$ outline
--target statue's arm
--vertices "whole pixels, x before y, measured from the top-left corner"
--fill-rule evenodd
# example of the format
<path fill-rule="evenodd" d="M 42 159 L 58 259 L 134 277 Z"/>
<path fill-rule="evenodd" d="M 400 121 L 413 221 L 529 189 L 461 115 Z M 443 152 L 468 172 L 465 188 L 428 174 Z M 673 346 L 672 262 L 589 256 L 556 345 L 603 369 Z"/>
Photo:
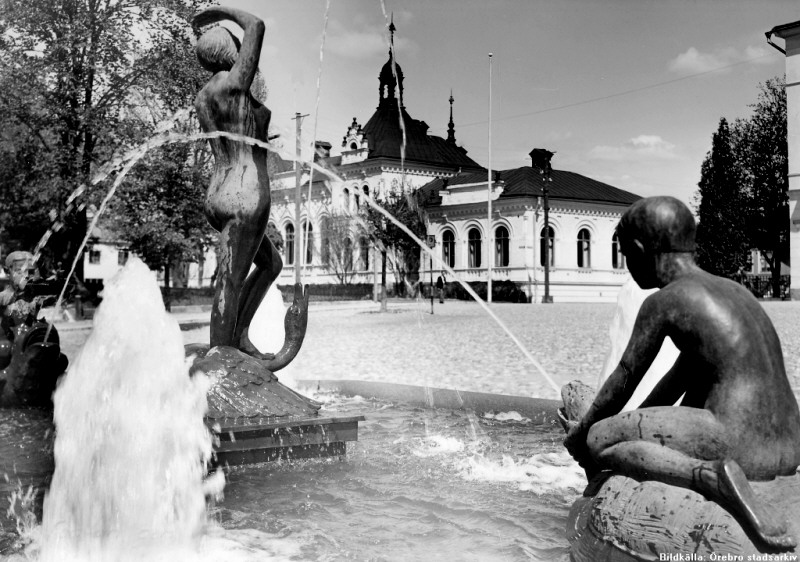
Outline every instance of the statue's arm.
<path fill-rule="evenodd" d="M 195 27 L 200 27 L 223 20 L 228 20 L 232 21 L 241 27 L 244 33 L 238 57 L 228 76 L 229 83 L 232 87 L 246 91 L 249 91 L 251 85 L 258 67 L 265 28 L 263 21 L 257 17 L 247 12 L 233 8 L 218 6 L 198 12 L 194 17 L 191 24 Z"/>

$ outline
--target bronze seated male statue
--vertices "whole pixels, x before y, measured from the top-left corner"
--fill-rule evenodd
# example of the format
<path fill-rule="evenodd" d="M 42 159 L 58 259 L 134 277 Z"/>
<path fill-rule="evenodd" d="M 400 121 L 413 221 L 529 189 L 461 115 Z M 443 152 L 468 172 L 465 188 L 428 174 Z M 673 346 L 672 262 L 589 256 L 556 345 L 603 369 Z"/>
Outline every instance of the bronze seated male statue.
<path fill-rule="evenodd" d="M 54 301 L 58 291 L 54 284 L 40 281 L 32 253 L 21 251 L 10 252 L 6 259 L 5 268 L 10 283 L 0 294 L 0 407 L 52 407 L 52 396 L 58 377 L 64 373 L 68 364 L 67 357 L 60 352 L 58 335 L 54 327 L 38 317 L 42 306 Z"/>
<path fill-rule="evenodd" d="M 783 551 L 795 548 L 797 539 L 791 535 L 785 514 L 762 502 L 751 485 L 795 475 L 800 464 L 800 412 L 786 373 L 779 338 L 768 316 L 754 297 L 741 285 L 705 272 L 694 261 L 696 223 L 688 207 L 673 197 L 649 197 L 636 202 L 625 212 L 616 229 L 632 276 L 642 289 L 661 288 L 643 302 L 623 358 L 576 423 L 571 423 L 564 445 L 585 470 L 590 481 L 601 471 L 609 471 L 640 481 L 656 481 L 694 491 L 725 508 L 766 551 Z M 619 413 L 653 361 L 666 337 L 670 337 L 681 353 L 676 362 L 637 410 Z"/>

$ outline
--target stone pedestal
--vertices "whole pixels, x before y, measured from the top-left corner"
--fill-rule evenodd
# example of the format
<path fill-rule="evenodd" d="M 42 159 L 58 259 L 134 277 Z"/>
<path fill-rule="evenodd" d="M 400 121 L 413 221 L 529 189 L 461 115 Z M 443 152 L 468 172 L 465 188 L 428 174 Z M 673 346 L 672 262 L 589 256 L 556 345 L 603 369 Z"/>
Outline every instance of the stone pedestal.
<path fill-rule="evenodd" d="M 221 346 L 212 348 L 206 345 L 193 344 L 186 347 L 186 354 L 196 356 L 190 371 L 194 377 L 200 371 L 212 380 L 207 396 L 208 410 L 205 421 L 218 440 L 212 460 L 212 466 L 228 466 L 257 463 L 282 459 L 313 458 L 345 455 L 347 441 L 357 441 L 358 422 L 364 420 L 363 416 L 335 417 L 319 417 L 320 404 L 300 394 L 279 382 L 278 378 L 258 360 L 232 347 Z"/>

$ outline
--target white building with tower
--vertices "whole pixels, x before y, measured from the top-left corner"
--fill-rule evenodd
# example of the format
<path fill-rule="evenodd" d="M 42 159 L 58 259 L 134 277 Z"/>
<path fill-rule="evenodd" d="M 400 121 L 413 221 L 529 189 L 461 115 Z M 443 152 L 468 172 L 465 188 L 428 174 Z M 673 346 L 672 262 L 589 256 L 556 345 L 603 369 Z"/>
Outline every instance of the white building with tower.
<path fill-rule="evenodd" d="M 391 192 L 413 192 L 424 211 L 429 236 L 436 240 L 435 253 L 466 282 L 487 282 L 491 257 L 492 282 L 511 281 L 533 301 L 541 301 L 545 288 L 544 246 L 547 240 L 544 215 L 542 162 L 536 156 L 548 152 L 536 149 L 530 166 L 492 172 L 492 221 L 487 220 L 488 172 L 455 141 L 454 98 L 450 95 L 447 138 L 431 135 L 427 123 L 412 117 L 403 103 L 404 73 L 390 49 L 388 59 L 379 72 L 378 106 L 362 126 L 357 116 L 344 126 L 340 152 L 333 155 L 331 143 L 316 142 L 317 162 L 333 171 L 339 179 L 333 180 L 301 167 L 301 213 L 295 216 L 296 177 L 293 164 L 270 152 L 272 209 L 269 222 L 284 238 L 283 258 L 284 268 L 276 283 L 283 286 L 294 283 L 296 245 L 301 244 L 302 283 L 317 285 L 342 283 L 326 252 L 327 221 L 336 216 L 357 217 L 367 194 L 379 200 Z M 549 293 L 555 301 L 613 301 L 628 275 L 614 229 L 623 212 L 639 196 L 576 173 L 555 169 L 549 176 Z M 100 285 L 125 263 L 128 253 L 123 243 L 99 234 L 86 254 L 86 278 Z M 352 270 L 346 283 L 375 285 L 380 277 L 379 252 L 354 226 L 349 246 L 352 252 Z M 187 264 L 184 271 L 172 275 L 188 287 L 210 286 L 215 267 L 215 257 L 211 251 L 202 264 Z M 425 284 L 439 276 L 440 267 L 423 258 L 420 274 Z M 800 166 L 800 157 L 794 157 L 792 170 Z M 799 150 L 790 146 L 790 157 Z M 793 253 L 800 246 L 793 242 Z"/>
<path fill-rule="evenodd" d="M 453 98 L 451 94 L 449 131 L 447 139 L 428 134 L 429 126 L 423 121 L 415 119 L 409 114 L 403 102 L 404 72 L 389 49 L 389 58 L 380 71 L 378 106 L 363 126 L 356 117 L 346 126 L 339 155 L 332 156 L 330 143 L 316 142 L 318 161 L 335 172 L 340 179 L 332 181 L 304 168 L 301 179 L 302 209 L 299 219 L 295 215 L 296 178 L 291 163 L 277 164 L 271 187 L 272 197 L 271 221 L 284 237 L 284 269 L 277 282 L 282 285 L 292 283 L 294 262 L 294 244 L 302 244 L 303 282 L 313 284 L 338 283 L 339 279 L 331 268 L 326 255 L 325 223 L 334 215 L 355 215 L 364 204 L 363 193 L 380 200 L 389 192 L 412 192 L 436 178 L 453 176 L 462 171 L 480 171 L 482 167 L 467 155 L 467 151 L 456 143 L 452 116 Z M 374 258 L 376 251 L 370 241 L 360 236 L 354 228 L 352 241 L 354 270 L 350 283 L 374 283 L 378 265 Z M 310 229 L 307 244 L 304 238 L 307 225 Z M 393 35 L 395 28 L 391 24 L 390 31 Z M 309 181 L 311 186 L 309 205 Z"/>
<path fill-rule="evenodd" d="M 492 225 L 487 224 L 488 171 L 473 160 L 456 142 L 452 94 L 447 139 L 428 134 L 428 124 L 411 116 L 403 104 L 404 73 L 390 49 L 389 58 L 379 73 L 379 105 L 363 127 L 355 117 L 345 131 L 340 155 L 332 156 L 330 143 L 316 143 L 320 162 L 336 172 L 340 179 L 332 181 L 303 169 L 301 180 L 302 206 L 300 218 L 295 216 L 296 179 L 292 164 L 281 161 L 273 166 L 271 223 L 284 235 L 284 269 L 277 282 L 282 285 L 294 283 L 294 244 L 302 244 L 302 282 L 312 284 L 340 283 L 326 259 L 325 221 L 332 215 L 359 212 L 365 192 L 379 200 L 389 191 L 416 192 L 428 222 L 428 234 L 435 237 L 441 258 L 463 279 L 470 282 L 487 282 L 490 252 L 493 259 L 492 281 L 512 281 L 527 294 L 529 300 L 540 300 L 544 293 L 542 176 L 535 161 L 529 166 L 493 172 L 492 192 L 493 210 Z M 550 183 L 550 293 L 555 301 L 615 301 L 619 289 L 628 276 L 614 231 L 621 214 L 638 196 L 573 172 L 553 170 Z M 354 269 L 350 283 L 374 283 L 378 274 L 377 252 L 370 241 L 353 233 L 352 248 Z M 430 279 L 429 259 L 422 259 L 421 276 L 425 283 Z M 441 270 L 434 263 L 434 280 Z M 303 239 L 309 225 L 308 243 Z"/>

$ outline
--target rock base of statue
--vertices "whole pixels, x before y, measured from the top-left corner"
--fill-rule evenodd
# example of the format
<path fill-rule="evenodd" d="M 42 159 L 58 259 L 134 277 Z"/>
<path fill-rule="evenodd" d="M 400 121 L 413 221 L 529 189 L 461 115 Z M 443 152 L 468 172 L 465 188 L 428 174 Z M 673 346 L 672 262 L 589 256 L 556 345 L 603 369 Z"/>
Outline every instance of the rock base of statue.
<path fill-rule="evenodd" d="M 571 507 L 567 525 L 567 537 L 571 547 L 571 562 L 622 562 L 662 560 L 768 560 L 766 547 L 746 532 L 742 525 L 729 511 L 694 491 L 654 481 L 637 481 L 621 474 L 601 472 L 589 484 L 581 497 Z M 763 505 L 780 514 L 788 521 L 790 534 L 800 541 L 800 473 L 763 482 L 750 481 L 751 486 Z M 573 381 L 561 388 L 563 407 L 560 412 L 560 418 L 566 430 L 584 415 L 593 401 L 594 391 L 584 383 Z"/>
<path fill-rule="evenodd" d="M 280 383 L 276 375 L 270 371 L 258 360 L 232 347 L 220 346 L 211 348 L 207 345 L 192 344 L 186 346 L 186 356 L 195 355 L 190 373 L 201 371 L 210 377 L 212 383 L 207 395 L 208 403 L 207 424 L 218 438 L 212 462 L 213 466 L 238 465 L 285 459 L 339 456 L 346 454 L 346 442 L 358 440 L 358 422 L 364 420 L 363 416 L 339 417 L 325 417 L 318 415 L 321 405 Z"/>
<path fill-rule="evenodd" d="M 571 547 L 571 562 L 622 562 L 676 559 L 667 555 L 695 555 L 691 560 L 767 560 L 768 551 L 755 539 L 749 536 L 742 526 L 728 511 L 694 491 L 653 481 L 640 482 L 615 473 L 590 483 L 584 495 L 573 504 L 568 518 L 567 537 Z M 790 533 L 800 539 L 800 473 L 791 476 L 779 477 L 771 481 L 750 483 L 763 504 L 782 514 L 788 520 Z M 791 560 L 800 553 L 796 550 L 787 554 Z"/>

